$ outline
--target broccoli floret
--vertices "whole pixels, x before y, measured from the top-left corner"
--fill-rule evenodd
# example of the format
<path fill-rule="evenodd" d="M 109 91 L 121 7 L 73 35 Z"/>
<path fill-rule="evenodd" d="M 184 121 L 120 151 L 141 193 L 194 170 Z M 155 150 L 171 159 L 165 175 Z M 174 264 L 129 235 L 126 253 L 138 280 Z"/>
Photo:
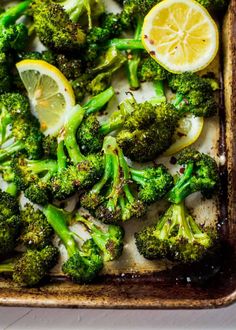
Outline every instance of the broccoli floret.
<path fill-rule="evenodd" d="M 173 102 L 179 111 L 186 112 L 190 112 L 197 116 L 209 117 L 215 115 L 218 109 L 218 106 L 215 100 L 212 85 L 212 80 L 206 79 L 201 77 L 194 73 L 188 72 L 184 72 L 186 73 L 175 75 L 169 75 L 169 80 L 168 78 L 169 85 L 174 92 L 178 92 Z"/>
<path fill-rule="evenodd" d="M 183 203 L 179 204 L 172 204 L 155 225 L 146 227 L 139 232 L 135 234 L 136 245 L 140 254 L 148 259 L 167 258 L 185 263 L 189 263 L 199 261 L 213 245 L 215 233 L 210 235 L 199 226 L 188 212 Z"/>
<path fill-rule="evenodd" d="M 219 185 L 219 176 L 217 164 L 213 158 L 206 154 L 202 153 L 190 148 L 187 148 L 180 153 L 178 157 L 178 164 L 184 167 L 184 172 L 178 179 L 175 185 L 169 193 L 168 198 L 170 202 L 178 204 L 191 194 L 195 192 L 200 191 L 205 198 L 210 198 L 214 192 L 216 192 Z"/>
<path fill-rule="evenodd" d="M 56 158 L 57 156 L 57 145 L 58 147 L 57 141 L 57 137 L 55 136 L 46 135 L 48 136 L 43 136 L 42 146 L 43 150 L 43 154 L 45 157 L 46 158 Z"/>
<path fill-rule="evenodd" d="M 74 80 L 80 77 L 82 71 L 83 65 L 82 61 L 79 59 L 74 58 L 67 56 L 66 56 L 63 54 L 59 54 L 57 55 L 56 56 L 56 65 L 59 69 L 65 76 L 66 78 L 70 80 Z"/>
<path fill-rule="evenodd" d="M 139 76 L 140 81 L 148 81 L 163 80 L 167 79 L 169 73 L 153 59 L 151 57 L 147 57 L 142 60 L 139 66 L 138 74 Z"/>
<path fill-rule="evenodd" d="M 95 213 L 96 217 L 105 223 L 115 223 L 118 221 L 126 221 L 133 217 L 140 217 L 145 213 L 146 209 L 144 203 L 133 195 L 130 185 L 131 178 L 129 169 L 123 155 L 122 150 L 118 147 L 115 137 L 108 136 L 104 139 L 103 152 L 105 156 L 105 170 L 103 176 L 89 192 L 85 193 L 81 199 L 81 205 Z"/>
<path fill-rule="evenodd" d="M 83 107 L 83 108 L 78 105 L 73 108 L 70 112 L 70 116 L 67 116 L 64 126 L 58 136 L 57 157 L 57 170 L 51 178 L 50 185 L 50 190 L 54 198 L 62 200 L 67 198 L 77 191 L 80 191 L 92 186 L 102 175 L 103 171 L 103 157 L 99 154 L 92 154 L 85 156 L 81 151 L 76 139 L 76 134 L 81 122 L 86 114 L 89 114 L 99 110 L 107 103 L 114 94 L 113 88 L 109 88 L 109 89 L 89 100 Z"/>
<path fill-rule="evenodd" d="M 0 191 L 0 255 L 1 257 L 13 251 L 16 245 L 16 241 L 19 234 L 20 224 L 19 207 L 17 199 L 6 192 Z"/>
<path fill-rule="evenodd" d="M 2 124 L 1 131 L 5 133 L 1 135 L 4 142 L 9 140 L 8 145 L 0 150 L 0 161 L 4 160 L 11 156 L 11 155 L 20 151 L 25 151 L 30 158 L 40 158 L 42 151 L 42 138 L 43 136 L 39 128 L 39 123 L 37 119 L 31 114 L 30 107 L 29 103 L 27 98 L 17 93 L 8 93 L 0 95 L 0 108 L 2 116 Z M 6 136 L 7 132 L 7 128 L 10 124 L 11 130 L 11 135 L 8 137 Z"/>
<path fill-rule="evenodd" d="M 28 1 L 23 1 L 17 5 L 13 6 L 5 11 L 0 15 L 0 25 L 1 29 L 0 36 L 0 52 L 7 52 L 11 50 L 22 50 L 25 46 L 25 44 L 28 38 L 28 32 L 26 27 L 23 23 L 15 24 L 15 23 L 24 13 L 30 4 L 30 0 L 26 0 Z"/>
<path fill-rule="evenodd" d="M 12 168 L 14 172 L 14 181 L 17 185 L 18 189 L 24 191 L 25 196 L 34 203 L 40 204 L 44 204 L 48 202 L 52 198 L 51 193 L 50 179 L 51 179 L 54 173 L 56 173 L 58 168 L 56 160 L 45 159 L 39 160 L 30 160 L 22 156 L 18 155 L 17 157 L 12 160 Z"/>
<path fill-rule="evenodd" d="M 49 223 L 53 228 L 56 233 L 59 237 L 64 245 L 66 249 L 68 254 L 68 258 L 62 266 L 62 270 L 64 274 L 65 274 L 74 281 L 78 283 L 87 283 L 92 281 L 99 273 L 103 266 L 103 261 L 101 256 L 100 256 L 98 247 L 92 239 L 86 240 L 80 248 L 74 238 L 74 234 L 69 229 L 67 223 L 67 216 L 63 210 L 59 209 L 51 205 L 47 205 L 43 210 L 44 213 Z"/>
<path fill-rule="evenodd" d="M 178 126 L 179 114 L 172 105 L 164 102 L 158 105 L 152 105 L 151 102 L 146 102 L 139 104 L 133 101 L 132 104 L 133 110 L 131 113 L 122 124 L 122 128 L 117 135 L 117 141 L 126 156 L 133 160 L 141 162 L 149 161 L 154 159 L 171 145 L 172 141 L 172 137 L 176 127 Z"/>
<path fill-rule="evenodd" d="M 43 44 L 48 47 L 55 50 L 64 52 L 67 51 L 72 51 L 76 50 L 82 46 L 85 42 L 85 35 L 79 24 L 72 21 L 67 13 L 60 4 L 53 2 L 50 0 L 34 0 L 31 5 L 31 9 L 33 16 L 35 29 L 38 36 Z"/>
<path fill-rule="evenodd" d="M 159 165 L 156 167 L 148 167 L 142 170 L 135 169 L 130 167 L 131 176 L 132 180 L 138 185 L 139 189 L 139 199 L 146 203 L 150 204 L 163 198 L 172 187 L 173 185 L 173 179 L 172 177 L 164 165 Z"/>
<path fill-rule="evenodd" d="M 0 273 L 12 273 L 13 281 L 17 283 L 20 286 L 25 287 L 31 287 L 35 286 L 47 275 L 49 271 L 57 262 L 58 257 L 59 253 L 57 248 L 52 246 L 47 246 L 40 251 L 36 250 L 27 250 L 20 258 L 13 261 L 12 260 L 6 261 L 0 265 Z"/>
<path fill-rule="evenodd" d="M 47 221 L 45 216 L 41 210 L 35 210 L 32 204 L 26 204 L 20 214 L 21 218 L 21 233 L 19 239 L 21 243 L 30 248 L 42 249 L 43 248 L 51 243 L 53 232 L 52 228 Z"/>
<path fill-rule="evenodd" d="M 111 225 L 103 226 L 102 228 L 97 225 L 90 220 L 92 219 L 87 219 L 79 214 L 76 215 L 76 220 L 84 224 L 89 231 L 92 238 L 101 251 L 103 258 L 104 262 L 115 260 L 121 256 L 123 249 L 123 245 L 124 231 L 122 227 L 115 225 Z"/>

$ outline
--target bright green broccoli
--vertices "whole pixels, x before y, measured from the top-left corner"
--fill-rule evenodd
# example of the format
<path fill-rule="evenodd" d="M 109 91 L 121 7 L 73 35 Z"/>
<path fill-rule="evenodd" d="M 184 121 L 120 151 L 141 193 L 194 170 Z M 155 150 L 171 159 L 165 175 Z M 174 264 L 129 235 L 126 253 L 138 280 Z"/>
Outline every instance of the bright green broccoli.
<path fill-rule="evenodd" d="M 0 264 L 0 273 L 12 274 L 13 280 L 16 283 L 20 286 L 25 287 L 32 287 L 37 285 L 47 275 L 49 271 L 57 262 L 59 253 L 57 248 L 49 245 L 45 247 L 41 250 L 27 250 L 20 258 L 13 260 L 7 260 Z"/>
<path fill-rule="evenodd" d="M 123 249 L 123 245 L 124 231 L 122 227 L 115 225 L 109 225 L 101 227 L 93 223 L 91 219 L 87 219 L 79 214 L 76 215 L 76 220 L 84 224 L 88 230 L 93 240 L 100 250 L 102 254 L 104 262 L 115 260 L 121 256 Z"/>
<path fill-rule="evenodd" d="M 136 198 L 131 190 L 130 181 L 131 183 L 131 178 L 129 168 L 121 150 L 118 146 L 115 137 L 108 136 L 104 138 L 103 150 L 105 161 L 105 170 L 103 176 L 100 181 L 97 182 L 89 192 L 85 193 L 81 199 L 81 205 L 95 213 L 96 217 L 105 223 L 115 223 L 119 221 L 126 221 L 133 217 L 140 217 L 145 213 L 146 209 L 144 203 L 140 200 Z"/>
<path fill-rule="evenodd" d="M 187 148 L 182 151 L 178 156 L 177 160 L 179 165 L 184 166 L 184 172 L 178 179 L 174 186 L 169 193 L 168 198 L 169 201 L 177 204 L 184 200 L 186 197 L 195 192 L 200 191 L 204 197 L 209 198 L 218 190 L 219 182 L 219 174 L 217 165 L 214 159 L 208 155 L 197 151 L 193 149 Z"/>
<path fill-rule="evenodd" d="M 211 234 L 209 234 L 200 227 L 189 213 L 183 203 L 178 204 L 172 204 L 155 225 L 146 227 L 135 234 L 136 245 L 140 254 L 148 259 L 167 258 L 185 263 L 195 262 L 200 260 L 214 244 L 215 230 L 211 230 Z"/>
<path fill-rule="evenodd" d="M 166 80 L 169 74 L 168 71 L 167 71 L 162 67 L 156 61 L 150 57 L 147 57 L 141 60 L 138 70 L 138 75 L 141 82 L 150 81 L 162 80 Z"/>
<path fill-rule="evenodd" d="M 42 211 L 38 209 L 36 211 L 32 204 L 26 204 L 22 210 L 20 214 L 21 218 L 21 233 L 19 239 L 22 244 L 27 247 L 37 249 L 41 249 L 51 244 L 53 234 L 53 230 Z"/>
<path fill-rule="evenodd" d="M 103 267 L 103 261 L 101 256 L 100 256 L 98 247 L 92 239 L 86 240 L 80 248 L 74 238 L 74 233 L 69 230 L 67 222 L 67 214 L 62 210 L 55 207 L 56 206 L 48 205 L 43 209 L 43 211 L 49 223 L 53 228 L 55 232 L 59 237 L 64 245 L 66 249 L 68 254 L 68 258 L 62 266 L 62 270 L 64 274 L 65 274 L 74 281 L 78 283 L 87 283 L 92 281 L 98 274 Z"/>

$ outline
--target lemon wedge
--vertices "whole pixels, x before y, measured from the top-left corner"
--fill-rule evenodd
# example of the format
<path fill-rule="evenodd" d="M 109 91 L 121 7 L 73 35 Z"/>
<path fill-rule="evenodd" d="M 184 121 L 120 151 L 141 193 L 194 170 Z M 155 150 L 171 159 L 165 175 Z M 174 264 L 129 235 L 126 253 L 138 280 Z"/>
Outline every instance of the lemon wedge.
<path fill-rule="evenodd" d="M 204 121 L 203 117 L 195 117 L 194 115 L 190 114 L 186 114 L 186 116 L 180 119 L 178 128 L 176 130 L 173 137 L 173 144 L 165 151 L 164 155 L 166 156 L 170 156 L 175 154 L 197 141 L 202 131 L 204 125 Z"/>
<path fill-rule="evenodd" d="M 17 63 L 16 66 L 22 81 L 27 91 L 31 106 L 31 111 L 39 120 L 41 128 L 45 135 L 54 135 L 60 130 L 63 125 L 67 111 L 70 111 L 75 104 L 75 98 L 73 90 L 69 82 L 61 72 L 54 66 L 42 60 L 24 60 Z"/>
<path fill-rule="evenodd" d="M 206 9 L 197 2 L 192 0 L 164 0 L 153 7 L 149 13 L 145 16 L 142 32 L 142 42 L 145 48 L 154 59 L 167 70 L 173 73 L 179 73 L 187 71 L 191 71 L 195 72 L 201 70 L 209 65 L 217 54 L 219 43 L 219 37 L 218 28 Z"/>

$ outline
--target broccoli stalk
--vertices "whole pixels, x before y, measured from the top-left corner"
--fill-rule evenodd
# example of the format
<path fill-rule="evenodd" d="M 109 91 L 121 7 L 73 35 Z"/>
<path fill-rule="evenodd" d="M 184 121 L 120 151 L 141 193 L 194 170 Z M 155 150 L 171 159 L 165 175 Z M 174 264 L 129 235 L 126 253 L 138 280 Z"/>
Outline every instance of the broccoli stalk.
<path fill-rule="evenodd" d="M 135 51 L 140 50 L 144 50 L 144 48 L 141 40 L 139 39 L 131 39 L 125 38 L 121 39 L 117 38 L 115 38 L 111 40 L 104 46 L 109 47 L 116 47 L 118 50 L 123 51 L 133 50 Z"/>
<path fill-rule="evenodd" d="M 134 50 L 129 52 L 128 53 L 128 60 L 127 64 L 128 78 L 129 84 L 131 89 L 134 90 L 138 89 L 140 87 L 140 83 L 138 77 L 138 69 L 141 58 L 140 57 L 140 51 L 138 50 Z M 140 39 L 142 30 L 143 20 L 141 17 L 138 17 L 137 22 L 136 28 L 135 30 L 134 39 Z"/>
<path fill-rule="evenodd" d="M 167 258 L 185 263 L 199 261 L 213 245 L 214 232 L 211 236 L 199 226 L 192 217 L 182 202 L 179 204 L 172 204 L 155 225 L 146 227 L 139 232 L 135 234 L 136 245 L 141 255 L 148 259 Z"/>
<path fill-rule="evenodd" d="M 0 273 L 12 273 L 13 281 L 20 286 L 25 287 L 32 287 L 37 285 L 48 273 L 51 268 L 57 263 L 58 255 L 58 249 L 50 245 L 45 247 L 41 250 L 28 250 L 19 258 L 14 260 L 10 259 L 0 264 Z"/>
<path fill-rule="evenodd" d="M 122 227 L 115 225 L 109 225 L 102 228 L 93 223 L 90 219 L 85 218 L 79 214 L 76 215 L 76 220 L 84 224 L 89 231 L 90 234 L 96 245 L 98 246 L 102 253 L 104 262 L 115 260 L 121 256 L 123 249 L 123 245 L 124 231 Z"/>
<path fill-rule="evenodd" d="M 96 245 L 92 239 L 86 240 L 80 248 L 79 248 L 74 238 L 74 233 L 69 230 L 67 223 L 67 215 L 63 210 L 59 209 L 52 205 L 47 205 L 43 210 L 44 213 L 49 223 L 52 227 L 61 240 L 65 247 L 67 251 L 68 255 L 68 259 L 62 266 L 62 271 L 74 281 L 78 283 L 87 283 L 92 281 L 99 273 L 103 266 L 103 262 L 98 249 Z"/>
<path fill-rule="evenodd" d="M 184 172 L 178 179 L 175 185 L 169 193 L 168 198 L 169 201 L 177 204 L 184 200 L 186 197 L 195 192 L 200 191 L 204 197 L 210 198 L 216 190 L 216 188 L 219 184 L 219 177 L 217 165 L 214 159 L 210 157 L 210 156 L 189 148 L 184 150 L 179 154 L 178 159 L 178 164 L 185 166 Z"/>
<path fill-rule="evenodd" d="M 22 1 L 22 2 L 16 5 L 11 7 L 4 12 L 0 15 L 0 25 L 3 27 L 7 27 L 13 24 L 15 24 L 16 20 L 21 17 L 23 13 L 27 10 L 31 2 L 31 0 L 25 0 L 27 1 Z"/>
<path fill-rule="evenodd" d="M 132 217 L 141 217 L 145 211 L 145 206 L 141 201 L 134 197 L 129 185 L 130 181 L 130 175 L 128 166 L 121 150 L 118 146 L 115 137 L 108 136 L 104 138 L 103 150 L 105 157 L 105 169 L 104 174 L 100 181 L 88 192 L 81 198 L 81 205 L 96 213 L 96 217 L 106 223 L 112 223 L 120 220 L 124 221 L 128 220 Z"/>

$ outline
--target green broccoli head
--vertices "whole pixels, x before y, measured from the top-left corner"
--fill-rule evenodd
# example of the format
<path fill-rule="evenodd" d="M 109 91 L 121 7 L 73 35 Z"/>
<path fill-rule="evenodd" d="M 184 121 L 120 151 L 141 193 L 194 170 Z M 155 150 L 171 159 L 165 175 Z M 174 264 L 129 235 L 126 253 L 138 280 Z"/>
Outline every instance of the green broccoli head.
<path fill-rule="evenodd" d="M 218 190 L 219 184 L 219 174 L 217 165 L 214 159 L 208 155 L 197 151 L 191 148 L 187 148 L 180 153 L 178 157 L 178 164 L 185 166 L 185 169 L 183 175 L 179 177 L 175 185 L 169 193 L 168 197 L 169 201 L 174 203 L 178 203 L 185 199 L 186 197 L 195 192 L 200 191 L 204 197 L 209 198 Z"/>
<path fill-rule="evenodd" d="M 11 88 L 12 84 L 12 79 L 10 71 L 10 64 L 8 58 L 8 57 L 5 53 L 1 52 L 0 55 L 0 93 L 9 92 Z"/>
<path fill-rule="evenodd" d="M 0 213 L 3 217 L 7 218 L 17 214 L 19 214 L 19 204 L 17 199 L 9 194 L 3 191 L 0 191 Z"/>
<path fill-rule="evenodd" d="M 123 150 L 125 155 L 126 156 L 135 161 L 144 162 L 149 161 L 154 159 L 171 145 L 172 141 L 172 137 L 179 119 L 179 115 L 172 105 L 164 102 L 159 105 L 153 105 L 149 102 L 145 102 L 140 104 L 134 103 L 132 114 L 124 121 L 123 127 L 117 135 L 117 141 L 119 145 Z"/>
<path fill-rule="evenodd" d="M 45 247 L 41 251 L 35 250 L 27 250 L 23 255 L 13 266 L 13 281 L 17 283 L 20 286 L 24 286 L 31 287 L 36 285 L 47 275 L 49 271 L 57 262 L 59 253 L 57 248 L 50 245 Z M 1 266 L 0 269 L 1 271 Z"/>
<path fill-rule="evenodd" d="M 0 257 L 4 257 L 9 253 L 13 252 L 14 249 L 16 245 L 17 238 L 19 234 L 19 231 L 21 223 L 19 215 L 14 214 L 8 217 L 6 217 L 1 214 L 0 215 Z"/>
<path fill-rule="evenodd" d="M 169 85 L 173 91 L 178 93 L 174 102 L 175 106 L 183 113 L 190 112 L 197 116 L 209 117 L 215 115 L 218 109 L 218 106 L 214 98 L 213 92 L 216 86 L 215 87 L 216 82 L 215 80 L 201 77 L 194 73 L 190 72 L 184 72 L 186 73 L 175 75 L 169 75 Z M 215 83 L 213 86 L 213 80 Z"/>
<path fill-rule="evenodd" d="M 167 79 L 169 73 L 162 67 L 153 59 L 150 57 L 143 59 L 140 63 L 138 71 L 139 79 L 142 81 L 148 81 L 163 80 Z"/>
<path fill-rule="evenodd" d="M 52 227 L 48 223 L 46 218 L 42 211 L 38 210 L 35 210 L 32 204 L 26 204 L 21 212 L 21 217 L 22 229 L 20 237 L 20 241 L 26 246 L 32 248 L 41 249 L 50 244 L 52 239 L 53 231 Z"/>
<path fill-rule="evenodd" d="M 63 7 L 49 0 L 44 1 L 40 0 L 34 0 L 31 5 L 32 15 L 33 13 L 34 24 L 37 34 L 43 44 L 52 49 L 59 51 L 72 51 L 77 49 L 82 46 L 85 42 L 85 35 L 81 28 L 79 24 L 72 22 L 69 16 L 63 8 Z"/>
<path fill-rule="evenodd" d="M 156 167 L 149 167 L 143 170 L 139 170 L 132 168 L 130 169 L 131 173 L 132 180 L 138 185 L 139 189 L 139 196 L 140 200 L 141 200 L 147 204 L 150 204 L 163 198 L 172 187 L 173 185 L 173 178 L 164 165 L 160 165 Z"/>
<path fill-rule="evenodd" d="M 208 9 L 210 9 L 216 11 L 222 10 L 224 8 L 228 5 L 229 1 L 227 0 L 197 0 L 200 4 Z"/>
<path fill-rule="evenodd" d="M 99 250 L 93 239 L 86 240 L 80 248 L 74 238 L 73 234 L 68 227 L 68 215 L 63 210 L 59 209 L 52 205 L 47 205 L 43 210 L 44 213 L 48 221 L 53 228 L 56 233 L 59 237 L 64 245 L 68 253 L 68 259 L 62 266 L 62 271 L 70 278 L 74 281 L 78 283 L 85 283 L 90 282 L 96 277 L 103 266 L 103 261 L 100 255 Z"/>
<path fill-rule="evenodd" d="M 197 224 L 183 204 L 172 204 L 169 208 L 154 226 L 146 227 L 139 232 L 135 234 L 136 245 L 141 255 L 148 259 L 167 258 L 184 263 L 189 263 L 199 261 L 214 244 L 213 234 L 212 237 Z"/>

